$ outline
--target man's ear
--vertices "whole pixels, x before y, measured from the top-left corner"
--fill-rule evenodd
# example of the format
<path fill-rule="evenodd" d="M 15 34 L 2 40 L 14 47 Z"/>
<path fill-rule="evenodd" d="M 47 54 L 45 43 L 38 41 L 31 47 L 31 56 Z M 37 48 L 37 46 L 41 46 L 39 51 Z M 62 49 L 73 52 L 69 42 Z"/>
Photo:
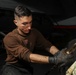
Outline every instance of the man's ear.
<path fill-rule="evenodd" d="M 18 23 L 17 20 L 12 21 L 14 22 L 17 27 Z"/>

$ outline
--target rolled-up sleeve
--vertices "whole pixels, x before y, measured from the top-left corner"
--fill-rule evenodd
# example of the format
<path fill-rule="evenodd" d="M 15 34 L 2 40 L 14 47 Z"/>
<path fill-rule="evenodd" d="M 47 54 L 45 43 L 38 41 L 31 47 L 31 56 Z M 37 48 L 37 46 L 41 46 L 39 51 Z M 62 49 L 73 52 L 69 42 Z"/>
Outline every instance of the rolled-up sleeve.
<path fill-rule="evenodd" d="M 31 53 L 29 49 L 28 48 L 21 45 L 18 40 L 12 37 L 7 37 L 9 38 L 6 38 L 2 41 L 4 41 L 4 45 L 6 49 L 6 52 L 7 50 L 9 54 L 16 58 L 21 59 L 28 61 L 30 61 L 29 56 L 30 52 Z"/>

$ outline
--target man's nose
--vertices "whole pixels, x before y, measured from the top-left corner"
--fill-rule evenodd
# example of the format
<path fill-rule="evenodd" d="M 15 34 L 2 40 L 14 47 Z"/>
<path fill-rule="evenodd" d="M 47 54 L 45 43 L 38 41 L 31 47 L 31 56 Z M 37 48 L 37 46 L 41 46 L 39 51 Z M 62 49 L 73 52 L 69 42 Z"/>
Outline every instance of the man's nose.
<path fill-rule="evenodd" d="M 28 29 L 31 29 L 31 26 L 29 26 Z"/>

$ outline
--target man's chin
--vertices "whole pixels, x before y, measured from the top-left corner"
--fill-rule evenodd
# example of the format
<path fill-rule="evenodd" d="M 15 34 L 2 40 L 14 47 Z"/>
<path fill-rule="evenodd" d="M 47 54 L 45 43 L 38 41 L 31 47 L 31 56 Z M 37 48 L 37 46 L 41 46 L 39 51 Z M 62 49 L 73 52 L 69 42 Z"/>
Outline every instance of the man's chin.
<path fill-rule="evenodd" d="M 24 34 L 29 34 L 31 32 L 29 31 L 25 31 Z"/>
<path fill-rule="evenodd" d="M 26 31 L 23 33 L 27 34 L 31 31 Z"/>

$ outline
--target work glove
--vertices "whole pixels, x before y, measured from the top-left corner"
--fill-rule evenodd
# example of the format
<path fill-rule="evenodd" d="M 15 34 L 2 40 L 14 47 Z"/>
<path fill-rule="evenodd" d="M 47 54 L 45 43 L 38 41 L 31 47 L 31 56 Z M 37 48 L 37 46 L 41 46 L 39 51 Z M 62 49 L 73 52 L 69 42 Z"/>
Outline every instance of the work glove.
<path fill-rule="evenodd" d="M 72 57 L 71 54 L 68 54 L 65 52 L 67 48 L 63 49 L 62 50 L 57 52 L 54 56 L 55 57 L 49 57 L 49 63 L 59 64 L 63 64 L 63 65 L 68 62 L 68 59 L 69 61 Z"/>

